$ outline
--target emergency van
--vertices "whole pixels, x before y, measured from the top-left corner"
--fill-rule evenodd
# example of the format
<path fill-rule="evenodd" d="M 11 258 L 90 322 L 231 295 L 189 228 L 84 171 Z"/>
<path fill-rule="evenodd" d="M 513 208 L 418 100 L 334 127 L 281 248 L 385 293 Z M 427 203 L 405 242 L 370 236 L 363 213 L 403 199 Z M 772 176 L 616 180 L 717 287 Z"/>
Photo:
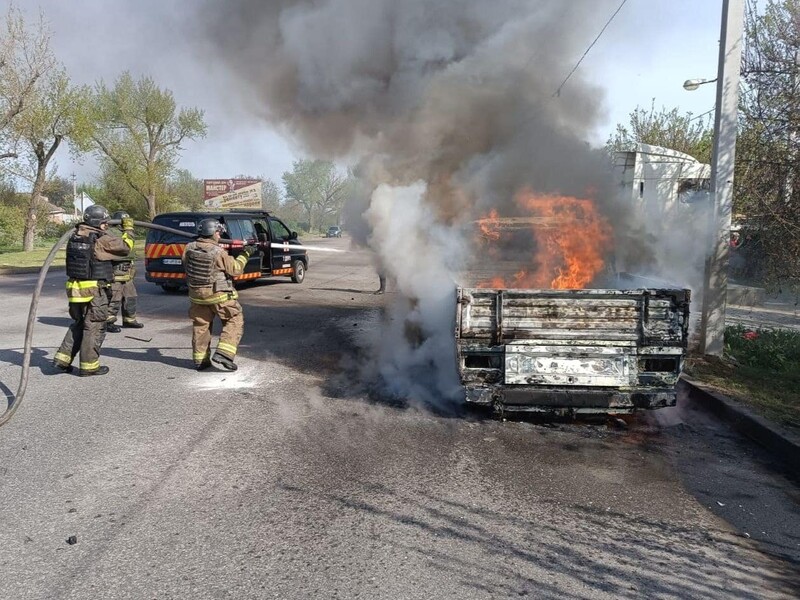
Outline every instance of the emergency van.
<path fill-rule="evenodd" d="M 302 248 L 296 232 L 292 231 L 279 219 L 264 211 L 233 211 L 229 212 L 177 212 L 160 214 L 153 219 L 153 223 L 185 232 L 196 236 L 198 223 L 205 218 L 217 218 L 225 228 L 219 244 L 236 258 L 246 244 L 256 246 L 258 250 L 249 259 L 242 274 L 234 278 L 235 282 L 251 281 L 266 277 L 282 276 L 291 278 L 294 283 L 301 283 L 309 266 L 308 253 Z M 186 277 L 182 262 L 184 247 L 193 239 L 175 234 L 149 229 L 146 239 L 145 252 L 145 276 L 147 281 L 158 285 L 168 292 L 177 291 L 185 286 Z"/>

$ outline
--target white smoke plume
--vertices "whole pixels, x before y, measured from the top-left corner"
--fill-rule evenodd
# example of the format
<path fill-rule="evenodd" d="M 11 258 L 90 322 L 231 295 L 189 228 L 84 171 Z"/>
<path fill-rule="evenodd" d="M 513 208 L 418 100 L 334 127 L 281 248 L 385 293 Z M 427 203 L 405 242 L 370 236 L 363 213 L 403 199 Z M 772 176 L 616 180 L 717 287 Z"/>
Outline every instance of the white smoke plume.
<path fill-rule="evenodd" d="M 378 344 L 378 368 L 391 393 L 404 396 L 430 404 L 436 404 L 440 399 L 449 400 L 458 398 L 460 387 L 455 370 L 455 348 L 453 342 L 455 322 L 455 281 L 453 275 L 464 267 L 464 259 L 468 254 L 459 231 L 438 222 L 431 207 L 424 202 L 426 183 L 418 182 L 406 187 L 393 187 L 382 183 L 373 193 L 366 218 L 372 229 L 369 242 L 376 251 L 398 294 L 388 311 L 385 328 Z"/>

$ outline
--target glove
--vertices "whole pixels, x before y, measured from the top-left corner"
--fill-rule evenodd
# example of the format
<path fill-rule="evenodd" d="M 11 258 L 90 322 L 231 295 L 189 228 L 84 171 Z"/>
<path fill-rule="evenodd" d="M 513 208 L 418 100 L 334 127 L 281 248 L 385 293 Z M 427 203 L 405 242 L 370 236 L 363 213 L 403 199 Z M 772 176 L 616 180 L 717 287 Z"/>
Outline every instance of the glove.
<path fill-rule="evenodd" d="M 253 245 L 245 245 L 243 249 L 243 253 L 247 255 L 248 258 L 254 254 L 257 251 L 257 247 Z"/>
<path fill-rule="evenodd" d="M 121 227 L 123 231 L 132 231 L 134 228 L 134 221 L 131 217 L 126 217 L 121 220 Z"/>

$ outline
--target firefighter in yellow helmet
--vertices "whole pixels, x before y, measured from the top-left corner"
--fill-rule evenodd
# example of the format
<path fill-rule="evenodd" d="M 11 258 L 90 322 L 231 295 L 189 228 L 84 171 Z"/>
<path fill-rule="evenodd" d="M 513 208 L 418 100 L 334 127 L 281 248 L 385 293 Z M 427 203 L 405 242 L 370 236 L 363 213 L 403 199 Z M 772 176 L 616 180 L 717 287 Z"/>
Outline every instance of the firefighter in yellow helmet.
<path fill-rule="evenodd" d="M 137 291 L 134 283 L 135 273 L 135 254 L 132 250 L 129 255 L 123 259 L 113 261 L 114 275 L 114 280 L 111 285 L 111 296 L 108 314 L 107 333 L 117 333 L 122 330 L 116 323 L 118 313 L 122 310 L 122 327 L 139 329 L 145 326 L 136 319 L 137 303 Z M 123 211 L 117 211 L 112 216 L 112 220 L 120 220 L 119 229 L 132 240 L 133 232 L 133 222 L 129 214 Z M 125 229 L 126 225 L 131 229 Z"/>
<path fill-rule="evenodd" d="M 241 305 L 237 301 L 238 295 L 234 287 L 232 278 L 242 273 L 249 258 L 257 249 L 253 246 L 245 246 L 242 253 L 234 259 L 218 244 L 223 227 L 217 219 L 205 218 L 198 225 L 199 239 L 186 245 L 182 258 L 186 274 L 190 301 L 189 315 L 192 320 L 193 328 L 192 344 L 194 365 L 197 370 L 208 369 L 212 361 L 233 372 L 238 368 L 234 361 L 243 331 L 244 319 Z M 210 352 L 211 338 L 211 326 L 216 315 L 222 323 L 222 330 L 216 350 L 212 357 Z"/>
<path fill-rule="evenodd" d="M 133 240 L 125 233 L 121 238 L 106 234 L 110 217 L 108 211 L 100 205 L 92 205 L 84 211 L 82 222 L 77 225 L 67 244 L 66 253 L 66 270 L 68 278 L 66 289 L 69 305 L 69 313 L 73 320 L 54 358 L 54 365 L 64 372 L 73 372 L 72 362 L 79 352 L 79 376 L 102 375 L 108 373 L 109 368 L 99 364 L 99 352 L 105 337 L 111 284 L 114 278 L 112 261 L 128 256 L 133 246 Z"/>

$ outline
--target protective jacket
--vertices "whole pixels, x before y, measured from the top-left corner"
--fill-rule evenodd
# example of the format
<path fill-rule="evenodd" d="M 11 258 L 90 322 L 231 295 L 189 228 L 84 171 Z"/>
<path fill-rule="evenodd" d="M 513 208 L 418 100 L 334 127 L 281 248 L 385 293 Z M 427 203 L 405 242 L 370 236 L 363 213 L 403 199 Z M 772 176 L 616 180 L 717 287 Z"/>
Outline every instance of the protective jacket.
<path fill-rule="evenodd" d="M 243 254 L 234 259 L 211 238 L 201 238 L 186 245 L 183 255 L 183 262 L 186 273 L 190 301 L 196 304 L 215 304 L 237 298 L 238 294 L 234 288 L 232 278 L 242 273 L 249 257 Z"/>
<path fill-rule="evenodd" d="M 120 238 L 108 235 L 102 230 L 82 223 L 78 225 L 67 243 L 66 268 L 68 279 L 66 286 L 67 295 L 70 303 L 79 303 L 90 302 L 96 294 L 99 287 L 106 287 L 114 278 L 114 269 L 111 261 L 128 255 L 133 246 L 133 240 L 129 237 L 124 236 Z"/>
<path fill-rule="evenodd" d="M 136 257 L 132 248 L 129 255 L 121 260 L 116 260 L 112 261 L 113 269 L 113 280 L 116 282 L 126 282 L 132 280 L 135 274 L 134 263 Z M 122 237 L 123 240 L 131 238 L 126 231 Z"/>

